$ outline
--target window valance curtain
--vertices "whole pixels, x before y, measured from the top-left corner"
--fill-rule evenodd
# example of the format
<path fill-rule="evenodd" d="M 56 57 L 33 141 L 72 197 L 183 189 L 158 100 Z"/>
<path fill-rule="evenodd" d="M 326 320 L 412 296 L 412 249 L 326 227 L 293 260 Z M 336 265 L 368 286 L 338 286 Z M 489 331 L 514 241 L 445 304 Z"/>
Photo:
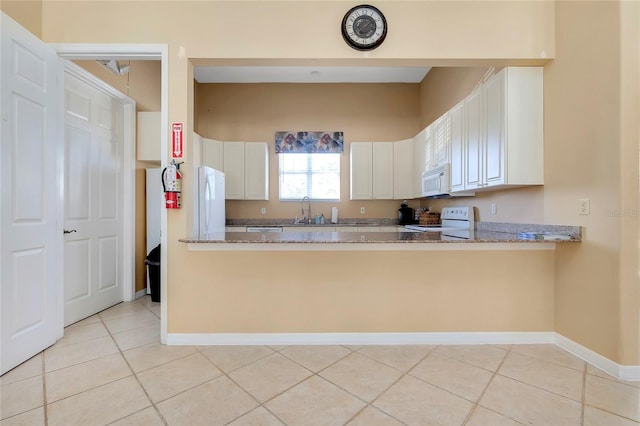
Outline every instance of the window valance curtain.
<path fill-rule="evenodd" d="M 293 131 L 280 131 L 275 133 L 275 150 L 276 154 L 285 153 L 342 153 L 344 149 L 344 141 L 343 132 L 315 131 L 291 132 Z"/>

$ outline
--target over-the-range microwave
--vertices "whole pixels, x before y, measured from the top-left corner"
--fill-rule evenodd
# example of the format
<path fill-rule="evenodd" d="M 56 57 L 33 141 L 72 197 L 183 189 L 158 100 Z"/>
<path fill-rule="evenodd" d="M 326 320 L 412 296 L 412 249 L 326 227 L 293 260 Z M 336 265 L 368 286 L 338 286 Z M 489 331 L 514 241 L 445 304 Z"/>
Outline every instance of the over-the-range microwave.
<path fill-rule="evenodd" d="M 471 196 L 475 195 L 475 192 L 466 191 L 462 192 L 451 192 L 451 187 L 450 183 L 451 179 L 449 162 L 436 168 L 423 172 L 422 177 L 422 197 L 436 197 L 445 198 L 467 196 Z"/>

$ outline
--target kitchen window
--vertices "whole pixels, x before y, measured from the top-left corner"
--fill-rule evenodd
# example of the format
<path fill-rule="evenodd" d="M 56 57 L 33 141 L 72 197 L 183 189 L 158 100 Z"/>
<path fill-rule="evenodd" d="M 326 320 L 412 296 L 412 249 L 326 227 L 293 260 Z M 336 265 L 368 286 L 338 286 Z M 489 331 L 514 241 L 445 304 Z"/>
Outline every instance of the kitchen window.
<path fill-rule="evenodd" d="M 341 154 L 337 153 L 282 153 L 277 156 L 279 160 L 279 200 L 284 201 L 299 201 L 306 196 L 314 200 L 339 201 L 340 197 L 340 164 Z"/>

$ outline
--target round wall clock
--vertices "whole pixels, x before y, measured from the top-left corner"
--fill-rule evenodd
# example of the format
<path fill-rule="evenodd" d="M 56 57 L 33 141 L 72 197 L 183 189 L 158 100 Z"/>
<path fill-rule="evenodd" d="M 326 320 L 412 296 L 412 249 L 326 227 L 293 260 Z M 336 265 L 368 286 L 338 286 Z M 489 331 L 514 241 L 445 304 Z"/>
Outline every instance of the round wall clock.
<path fill-rule="evenodd" d="M 385 38 L 387 33 L 387 23 L 385 17 L 376 7 L 368 5 L 359 5 L 350 9 L 345 15 L 342 21 L 341 29 L 343 38 L 349 46 L 357 50 L 365 51 L 374 49 L 381 45 Z"/>

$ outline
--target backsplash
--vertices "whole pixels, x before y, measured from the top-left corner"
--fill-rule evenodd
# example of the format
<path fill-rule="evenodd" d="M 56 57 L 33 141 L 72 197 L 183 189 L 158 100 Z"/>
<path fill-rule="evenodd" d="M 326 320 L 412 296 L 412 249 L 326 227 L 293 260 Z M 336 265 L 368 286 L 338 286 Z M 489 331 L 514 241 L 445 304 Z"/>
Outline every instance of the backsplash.
<path fill-rule="evenodd" d="M 261 218 L 255 219 L 226 219 L 226 226 L 251 226 L 260 225 L 271 226 L 294 225 L 294 220 L 290 218 Z M 376 226 L 393 226 L 398 224 L 398 220 L 394 218 L 340 218 L 338 221 L 338 225 L 359 225 L 357 224 Z M 325 218 L 325 225 L 332 225 L 329 219 Z M 312 225 L 316 225 L 313 222 Z"/>

